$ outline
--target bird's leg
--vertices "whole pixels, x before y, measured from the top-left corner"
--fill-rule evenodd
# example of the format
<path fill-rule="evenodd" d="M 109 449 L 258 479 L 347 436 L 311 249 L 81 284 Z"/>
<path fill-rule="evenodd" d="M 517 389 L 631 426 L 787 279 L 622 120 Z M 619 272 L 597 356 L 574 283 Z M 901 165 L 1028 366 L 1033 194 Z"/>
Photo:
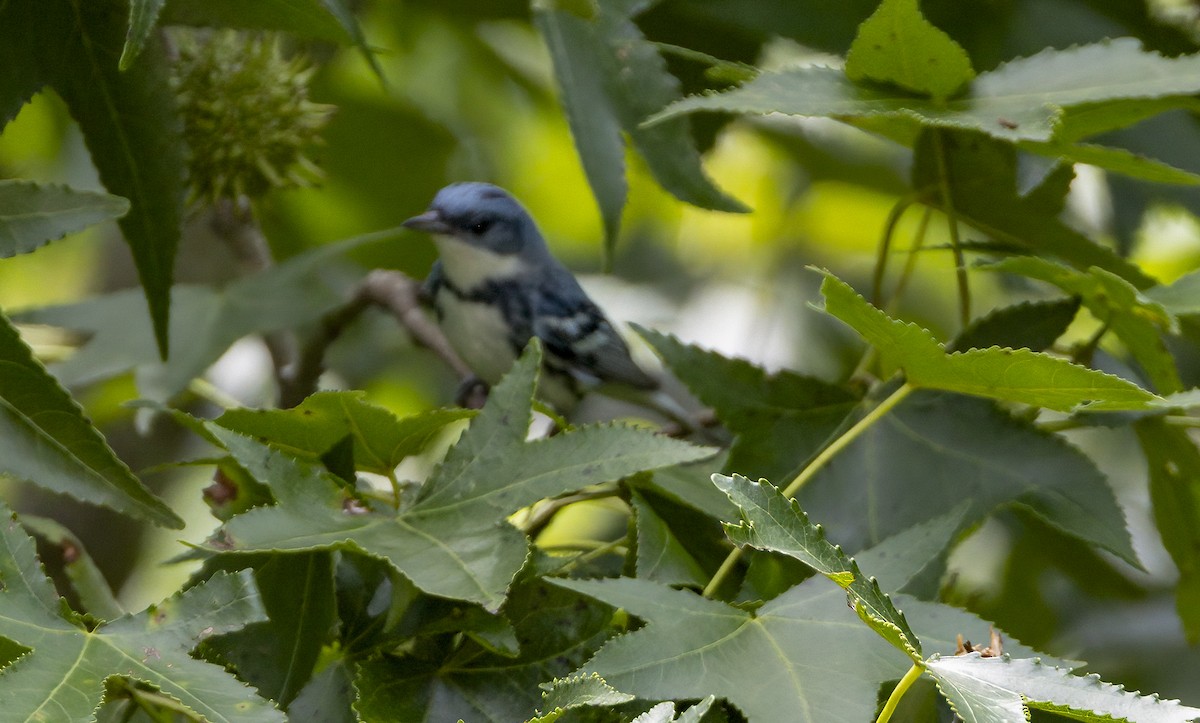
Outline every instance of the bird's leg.
<path fill-rule="evenodd" d="M 481 409 L 486 401 L 490 390 L 489 385 L 473 373 L 462 378 L 455 396 L 456 404 L 469 409 Z"/>

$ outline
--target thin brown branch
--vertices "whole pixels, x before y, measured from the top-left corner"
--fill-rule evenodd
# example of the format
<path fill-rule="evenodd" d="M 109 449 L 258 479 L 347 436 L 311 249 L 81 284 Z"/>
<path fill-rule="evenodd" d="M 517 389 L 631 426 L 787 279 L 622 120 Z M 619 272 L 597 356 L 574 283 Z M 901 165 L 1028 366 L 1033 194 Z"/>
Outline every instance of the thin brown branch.
<path fill-rule="evenodd" d="M 362 312 L 371 307 L 377 307 L 387 312 L 408 331 L 414 342 L 429 349 L 445 362 L 467 386 L 474 377 L 471 370 L 455 352 L 442 332 L 426 315 L 421 307 L 419 283 L 401 272 L 386 270 L 373 270 L 353 288 L 346 303 L 330 312 L 322 319 L 318 331 L 305 343 L 293 372 L 280 378 L 281 394 L 280 404 L 284 407 L 293 407 L 316 390 L 319 378 L 324 370 L 324 358 L 329 347 Z"/>

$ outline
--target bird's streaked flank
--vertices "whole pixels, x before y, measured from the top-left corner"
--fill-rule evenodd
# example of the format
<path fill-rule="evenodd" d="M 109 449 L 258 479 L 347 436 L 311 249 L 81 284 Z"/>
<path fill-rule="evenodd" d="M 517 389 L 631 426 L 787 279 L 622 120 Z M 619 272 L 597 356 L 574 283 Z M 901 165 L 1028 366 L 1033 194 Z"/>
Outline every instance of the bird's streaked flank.
<path fill-rule="evenodd" d="M 425 291 L 435 307 L 439 324 L 457 352 L 483 382 L 494 384 L 505 374 L 534 335 L 544 346 L 544 371 L 538 395 L 563 413 L 569 412 L 584 394 L 595 389 L 628 399 L 631 392 L 645 398 L 643 403 L 676 418 L 686 415 L 676 402 L 655 391 L 660 383 L 632 360 L 628 346 L 597 305 L 588 297 L 570 271 L 554 258 L 533 219 L 516 199 L 499 187 L 484 183 L 457 183 L 439 190 L 427 211 L 404 222 L 404 226 L 432 234 L 440 256 L 425 283 Z"/>

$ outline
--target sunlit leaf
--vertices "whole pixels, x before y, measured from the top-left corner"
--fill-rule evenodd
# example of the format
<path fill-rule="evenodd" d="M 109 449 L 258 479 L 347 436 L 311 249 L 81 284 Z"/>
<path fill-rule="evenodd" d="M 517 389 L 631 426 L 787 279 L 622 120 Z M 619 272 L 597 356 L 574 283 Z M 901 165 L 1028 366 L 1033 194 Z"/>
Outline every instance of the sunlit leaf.
<path fill-rule="evenodd" d="M 1182 705 L 1177 701 L 1166 701 L 1154 696 L 1143 696 L 1103 682 L 1096 676 L 1078 677 L 1068 671 L 1043 664 L 1039 660 L 1004 657 L 981 657 L 978 652 L 965 655 L 942 657 L 929 660 L 926 668 L 965 723 L 1009 723 L 1028 719 L 1028 708 L 1054 712 L 1078 720 L 1117 720 L 1132 723 L 1186 723 L 1200 717 L 1200 709 Z"/>
<path fill-rule="evenodd" d="M 510 514 L 538 500 L 642 471 L 705 457 L 712 451 L 640 430 L 617 426 L 589 427 L 526 444 L 537 363 L 541 354 L 529 353 L 491 392 L 487 403 L 432 477 L 424 483 L 411 507 L 348 510 L 349 499 L 339 482 L 320 469 L 211 423 L 210 429 L 244 469 L 269 486 L 279 504 L 243 513 L 226 523 L 218 550 L 255 551 L 294 551 L 347 547 L 387 561 L 426 593 L 475 602 L 494 612 L 504 600 L 505 593 L 527 556 L 527 538 L 505 521 Z"/>
<path fill-rule="evenodd" d="M 1082 272 L 1042 259 L 1024 257 L 1004 260 L 984 268 L 1018 274 L 1050 283 L 1069 293 L 1080 297 L 1095 317 L 1101 320 L 1123 341 L 1160 393 L 1169 394 L 1182 391 L 1182 383 L 1175 362 L 1165 344 L 1162 334 L 1178 330 L 1176 321 L 1163 305 L 1142 294 L 1132 285 L 1114 274 L 1095 267 Z"/>
<path fill-rule="evenodd" d="M 391 473 L 404 458 L 422 451 L 452 423 L 473 417 L 474 411 L 462 409 L 440 409 L 398 419 L 389 411 L 366 401 L 364 392 L 320 392 L 310 396 L 295 408 L 274 410 L 235 409 L 226 411 L 216 422 L 223 427 L 252 437 L 269 440 L 271 445 L 292 455 L 315 460 L 348 435 L 353 440 L 353 459 L 358 469 L 384 475 Z"/>
<path fill-rule="evenodd" d="M 903 615 L 880 588 L 877 581 L 865 577 L 854 560 L 826 539 L 821 527 L 810 522 L 795 500 L 788 499 L 765 479 L 756 483 L 740 476 L 713 475 L 713 481 L 740 508 L 741 522 L 725 524 L 726 533 L 735 544 L 781 553 L 802 561 L 846 590 L 855 610 L 882 637 L 895 647 L 919 660 L 921 653 L 921 643 L 913 633 Z"/>
<path fill-rule="evenodd" d="M 654 123 L 695 111 L 719 111 L 746 114 L 781 113 L 805 116 L 864 117 L 876 116 L 915 117 L 924 124 L 978 130 L 1006 140 L 1052 140 L 1064 108 L 1108 100 L 1168 98 L 1200 92 L 1200 56 L 1167 57 L 1143 50 L 1136 39 L 1121 38 L 1062 50 L 1047 49 L 1029 57 L 1012 60 L 978 76 L 964 95 L 943 102 L 919 99 L 890 90 L 855 85 L 838 69 L 810 66 L 762 74 L 741 87 L 723 93 L 691 97 L 675 102 L 650 120 Z M 1136 121 L 1124 113 L 1122 121 Z"/>
<path fill-rule="evenodd" d="M 966 51 L 944 32 L 928 22 L 920 12 L 917 0 L 884 0 L 874 14 L 861 25 L 847 56 L 846 75 L 857 83 L 865 80 L 894 84 L 905 89 L 929 95 L 936 99 L 943 99 L 952 95 L 976 76 Z"/>
<path fill-rule="evenodd" d="M 119 62 L 120 70 L 126 70 L 134 63 L 157 23 L 159 14 L 166 0 L 130 0 L 129 28 L 126 40 Z"/>
<path fill-rule="evenodd" d="M 891 363 L 903 369 L 910 385 L 956 392 L 1066 411 L 1082 407 L 1097 410 L 1147 409 L 1156 396 L 1131 382 L 1051 356 L 1022 349 L 989 348 L 947 353 L 931 333 L 915 324 L 893 319 L 867 302 L 847 284 L 828 273 L 822 285 L 826 311 L 855 329 Z"/>

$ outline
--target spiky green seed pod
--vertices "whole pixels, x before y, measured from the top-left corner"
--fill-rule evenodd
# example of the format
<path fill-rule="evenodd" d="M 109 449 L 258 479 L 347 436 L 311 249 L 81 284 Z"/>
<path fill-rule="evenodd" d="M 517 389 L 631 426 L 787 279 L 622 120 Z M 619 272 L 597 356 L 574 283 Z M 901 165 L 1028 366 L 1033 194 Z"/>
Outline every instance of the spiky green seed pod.
<path fill-rule="evenodd" d="M 191 153 L 189 168 L 190 202 L 214 202 L 221 199 L 256 198 L 273 188 L 303 186 L 321 178 L 320 170 L 304 153 L 320 140 L 320 133 L 332 114 L 333 106 L 314 103 L 308 99 L 308 83 L 314 70 L 303 57 L 288 57 L 282 52 L 278 37 L 224 30 L 176 35 L 179 57 L 173 76 L 187 143 Z"/>

